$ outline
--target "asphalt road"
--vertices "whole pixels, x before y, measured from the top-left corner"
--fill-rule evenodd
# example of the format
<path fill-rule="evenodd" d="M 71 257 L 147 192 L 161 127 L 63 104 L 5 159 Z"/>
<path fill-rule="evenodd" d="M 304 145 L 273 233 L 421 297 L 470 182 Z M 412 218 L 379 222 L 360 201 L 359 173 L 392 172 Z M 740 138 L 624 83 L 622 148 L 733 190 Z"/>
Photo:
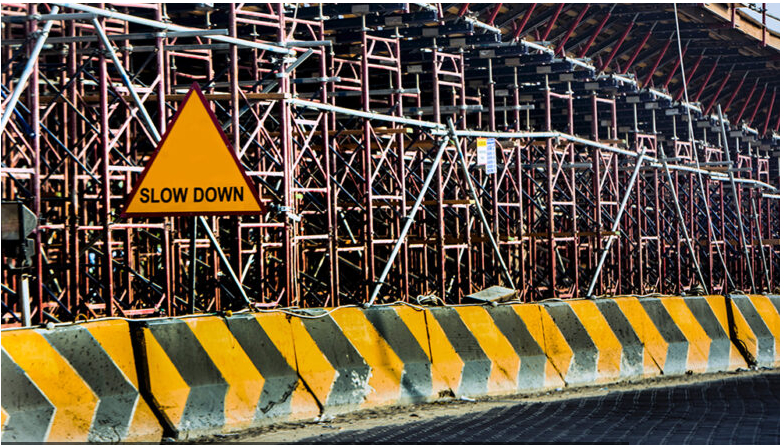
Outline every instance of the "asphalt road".
<path fill-rule="evenodd" d="M 649 444 L 663 443 L 676 444 L 780 444 L 780 373 L 763 373 L 684 385 L 609 392 L 603 395 L 546 402 L 515 402 L 483 411 L 396 424 L 391 417 L 384 426 L 333 433 L 323 433 L 298 439 L 301 442 L 375 442 L 379 441 L 398 442 L 532 442 L 583 442 Z"/>

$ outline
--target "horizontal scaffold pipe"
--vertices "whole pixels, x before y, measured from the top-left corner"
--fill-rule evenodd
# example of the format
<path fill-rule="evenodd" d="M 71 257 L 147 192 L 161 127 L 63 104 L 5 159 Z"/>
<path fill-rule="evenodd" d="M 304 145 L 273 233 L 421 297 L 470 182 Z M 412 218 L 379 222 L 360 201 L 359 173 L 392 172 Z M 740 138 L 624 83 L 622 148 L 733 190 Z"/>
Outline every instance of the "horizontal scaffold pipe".
<path fill-rule="evenodd" d="M 107 18 L 120 20 L 167 31 L 198 31 L 198 29 L 147 19 L 117 12 L 94 7 L 82 4 L 70 3 L 62 3 L 52 2 L 51 4 L 66 8 L 83 11 Z M 204 37 L 213 40 L 225 43 L 290 55 L 296 54 L 295 50 L 272 44 L 247 40 L 221 35 L 209 35 Z"/>
<path fill-rule="evenodd" d="M 574 143 L 636 158 L 640 156 L 638 152 L 616 147 L 565 133 L 555 131 L 533 132 L 505 132 L 458 130 L 454 134 L 459 137 L 480 137 L 500 139 L 535 139 L 556 138 Z M 449 134 L 444 125 L 428 121 L 400 117 L 371 112 L 367 112 L 305 100 L 292 98 L 287 101 L 292 105 L 347 115 L 424 128 L 433 129 L 432 134 L 439 136 L 448 136 Z M 727 174 L 689 166 L 669 164 L 669 169 L 704 174 L 717 181 L 729 181 Z M 775 191 L 779 191 L 776 187 L 761 181 L 756 180 L 735 178 L 737 182 L 753 185 Z M 645 155 L 646 165 L 656 168 L 663 168 L 662 164 L 657 158 Z"/>

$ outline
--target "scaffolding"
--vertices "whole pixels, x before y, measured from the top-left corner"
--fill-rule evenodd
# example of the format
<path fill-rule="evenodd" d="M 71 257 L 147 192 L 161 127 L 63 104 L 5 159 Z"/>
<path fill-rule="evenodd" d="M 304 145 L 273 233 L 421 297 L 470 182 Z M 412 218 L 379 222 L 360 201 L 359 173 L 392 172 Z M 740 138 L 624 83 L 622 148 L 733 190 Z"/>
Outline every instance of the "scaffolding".
<path fill-rule="evenodd" d="M 26 204 L 38 218 L 31 264 L 3 247 L 2 326 L 21 325 L 24 299 L 30 299 L 33 323 L 73 321 L 86 318 L 168 316 L 249 308 L 313 307 L 417 301 L 420 296 L 433 296 L 447 304 L 461 303 L 466 296 L 496 284 L 516 289 L 521 301 L 627 294 L 775 292 L 780 284 L 780 108 L 775 102 L 780 70 L 780 38 L 763 24 L 743 15 L 738 4 L 681 6 L 569 4 L 107 4 L 103 7 L 64 3 L 2 4 L 2 199 Z M 260 216 L 188 218 L 120 218 L 121 207 L 193 81 L 199 84 L 268 211 Z M 479 164 L 478 152 L 483 139 L 493 139 L 495 172 Z"/>

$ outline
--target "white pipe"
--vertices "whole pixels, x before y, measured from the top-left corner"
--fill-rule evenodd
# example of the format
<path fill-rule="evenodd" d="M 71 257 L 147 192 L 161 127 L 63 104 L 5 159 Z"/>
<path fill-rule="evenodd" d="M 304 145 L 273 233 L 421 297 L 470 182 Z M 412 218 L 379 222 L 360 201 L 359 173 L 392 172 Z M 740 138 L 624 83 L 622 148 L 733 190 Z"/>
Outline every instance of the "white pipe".
<path fill-rule="evenodd" d="M 618 229 L 629 198 L 632 194 L 631 191 L 637 178 L 646 153 L 646 148 L 643 149 L 638 158 L 633 172 L 617 213 L 615 217 L 610 231 L 612 234 L 608 237 L 606 245 L 602 251 L 594 275 L 591 280 L 586 296 L 587 298 L 591 298 L 598 278 L 602 269 L 612 243 L 617 236 L 614 234 Z"/>
<path fill-rule="evenodd" d="M 37 63 L 39 54 L 43 47 L 49 32 L 55 20 L 51 19 L 46 21 L 43 29 L 38 37 L 35 45 L 29 57 L 25 68 L 20 77 L 9 101 L 5 109 L 0 122 L 0 133 L 4 130 L 14 111 L 17 103 L 23 91 L 36 63 Z M 50 16 L 54 16 L 60 9 L 56 6 L 52 7 Z M 38 128 L 33 130 L 37 132 Z"/>
<path fill-rule="evenodd" d="M 163 30 L 182 31 L 200 31 L 196 28 L 191 28 L 173 24 L 165 23 L 121 13 L 115 11 L 111 11 L 82 4 L 53 2 L 52 4 L 58 5 L 64 8 L 74 9 L 95 14 L 106 18 L 115 19 Z M 252 41 L 221 35 L 203 36 L 212 40 L 236 45 L 284 54 L 293 55 L 297 53 L 295 51 L 278 45 Z"/>
<path fill-rule="evenodd" d="M 113 47 L 97 19 L 93 17 L 92 22 L 99 37 L 109 54 L 125 85 L 128 89 L 134 101 L 138 107 L 144 119 L 143 120 L 147 129 L 153 136 L 156 142 L 160 141 L 161 137 L 146 109 L 143 105 L 141 99 L 137 94 L 128 75 L 119 60 Z"/>
<path fill-rule="evenodd" d="M 22 313 L 23 323 L 25 327 L 31 326 L 30 299 L 29 286 L 29 282 L 28 275 L 23 275 L 21 283 L 20 299 L 22 308 Z"/>

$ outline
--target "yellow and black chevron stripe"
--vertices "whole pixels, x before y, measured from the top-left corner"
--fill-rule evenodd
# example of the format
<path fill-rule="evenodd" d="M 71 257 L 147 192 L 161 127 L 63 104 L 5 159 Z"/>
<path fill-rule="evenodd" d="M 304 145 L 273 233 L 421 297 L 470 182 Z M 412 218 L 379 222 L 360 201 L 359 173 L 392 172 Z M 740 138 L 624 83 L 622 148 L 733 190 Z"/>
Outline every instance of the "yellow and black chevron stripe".
<path fill-rule="evenodd" d="M 27 329 L 2 332 L 2 441 L 16 442 L 69 441 L 160 441 L 162 434 L 162 428 L 139 391 L 128 322 L 120 320 L 110 320 L 84 324 L 59 327 L 52 329 Z"/>
<path fill-rule="evenodd" d="M 780 296 L 776 295 L 763 296 L 759 295 L 734 295 L 729 298 L 733 311 L 737 338 L 745 347 L 755 364 L 760 367 L 775 367 L 780 366 Z"/>
<path fill-rule="evenodd" d="M 420 402 L 433 399 L 446 386 L 435 380 L 432 371 L 425 322 L 425 312 L 404 306 L 390 307 L 376 307 L 368 309 L 344 308 L 327 313 L 321 309 L 304 311 L 304 317 L 293 317 L 290 321 L 292 329 L 300 375 L 321 405 L 325 413 L 335 413 L 360 408 L 393 404 Z"/>
<path fill-rule="evenodd" d="M 562 382 L 552 363 L 548 360 L 541 345 L 545 342 L 543 329 L 538 322 L 538 308 L 535 312 L 533 306 L 505 306 L 493 308 L 478 306 L 430 308 L 426 313 L 434 374 L 446 383 L 456 396 L 476 396 L 515 393 L 522 390 L 560 386 Z"/>
<path fill-rule="evenodd" d="M 227 318 L 207 316 L 183 319 L 171 319 L 150 321 L 141 325 L 139 337 L 143 344 L 144 359 L 148 368 L 149 388 L 154 406 L 161 414 L 169 429 L 179 438 L 185 438 L 240 429 L 272 422 L 314 417 L 319 413 L 319 408 L 298 377 L 289 324 L 282 313 L 243 315 Z"/>

